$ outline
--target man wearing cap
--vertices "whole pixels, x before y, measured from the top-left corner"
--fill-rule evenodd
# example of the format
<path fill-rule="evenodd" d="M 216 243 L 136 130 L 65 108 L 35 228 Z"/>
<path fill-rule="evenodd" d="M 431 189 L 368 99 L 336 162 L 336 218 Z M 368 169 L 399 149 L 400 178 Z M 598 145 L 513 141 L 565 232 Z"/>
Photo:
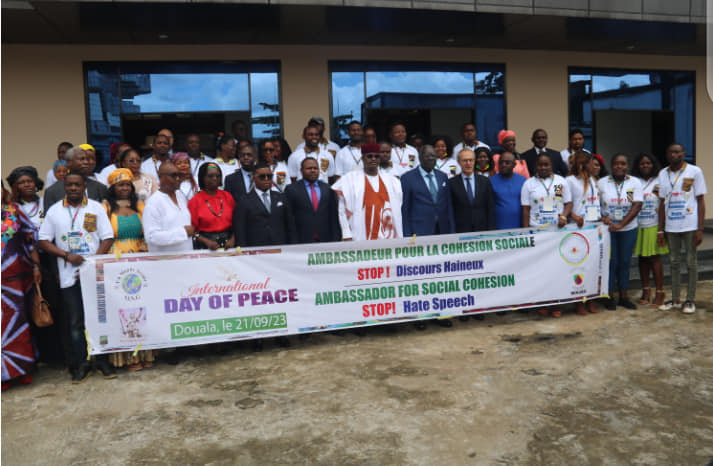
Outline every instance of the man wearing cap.
<path fill-rule="evenodd" d="M 307 126 L 310 127 L 315 127 L 318 129 L 320 136 L 319 145 L 322 150 L 330 153 L 335 158 L 337 153 L 340 149 L 340 146 L 332 141 L 324 137 L 325 124 L 324 120 L 320 117 L 315 116 L 310 119 Z M 302 142 L 297 147 L 296 151 L 304 147 L 306 142 Z"/>
<path fill-rule="evenodd" d="M 96 151 L 94 147 L 87 143 L 85 143 L 78 146 L 85 151 L 87 157 L 89 168 L 88 167 L 89 174 L 87 178 L 92 180 L 99 181 L 94 171 L 96 167 L 97 162 L 96 157 Z"/>
<path fill-rule="evenodd" d="M 67 150 L 64 156 L 70 173 L 80 173 L 87 178 L 91 172 L 91 168 L 85 151 L 79 147 L 74 147 Z M 65 198 L 65 194 L 64 183 L 56 183 L 45 190 L 43 201 L 45 211 L 49 210 L 51 206 Z M 86 179 L 86 196 L 90 199 L 100 202 L 107 197 L 107 188 L 104 184 L 92 179 Z"/>
<path fill-rule="evenodd" d="M 324 149 L 320 143 L 321 136 L 317 127 L 313 126 L 306 126 L 303 131 L 303 136 L 305 143 L 303 147 L 294 151 L 288 158 L 288 175 L 293 183 L 298 179 L 302 179 L 300 170 L 301 162 L 307 157 L 311 157 L 317 159 L 319 163 L 320 173 L 319 179 L 325 182 L 333 183 L 336 179 L 336 170 L 334 158 L 331 153 Z"/>
<path fill-rule="evenodd" d="M 339 218 L 343 240 L 367 240 L 397 238 L 403 237 L 401 210 L 403 195 L 401 185 L 398 179 L 391 175 L 379 172 L 380 156 L 380 145 L 373 143 L 361 145 L 363 170 L 353 170 L 341 177 L 333 187 L 339 201 Z"/>

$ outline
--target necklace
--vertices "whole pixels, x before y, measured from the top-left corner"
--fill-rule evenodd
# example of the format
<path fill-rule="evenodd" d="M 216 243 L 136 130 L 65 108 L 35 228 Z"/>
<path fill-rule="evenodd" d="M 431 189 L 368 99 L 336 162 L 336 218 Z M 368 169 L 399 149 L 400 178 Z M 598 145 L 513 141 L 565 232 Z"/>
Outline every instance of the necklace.
<path fill-rule="evenodd" d="M 218 214 L 213 210 L 208 199 L 205 201 L 209 211 L 216 217 L 221 217 L 223 214 L 224 208 L 223 199 L 219 197 L 220 205 L 220 213 Z"/>
<path fill-rule="evenodd" d="M 26 212 L 26 215 L 31 218 L 35 216 L 38 213 L 39 209 L 39 200 L 35 199 L 37 200 L 31 201 L 25 201 L 23 200 L 21 201 L 23 205 L 34 203 L 34 207 L 28 212 Z"/>

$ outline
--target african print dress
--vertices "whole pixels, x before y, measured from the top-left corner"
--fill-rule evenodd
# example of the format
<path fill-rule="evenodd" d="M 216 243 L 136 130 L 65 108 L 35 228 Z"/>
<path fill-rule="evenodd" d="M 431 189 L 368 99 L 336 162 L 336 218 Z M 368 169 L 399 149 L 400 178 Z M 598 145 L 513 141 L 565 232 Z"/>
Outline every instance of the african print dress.
<path fill-rule="evenodd" d="M 19 208 L 17 204 L 2 205 L 2 370 L 2 382 L 29 374 L 37 357 L 31 341 L 29 318 L 29 312 L 32 294 L 30 292 L 33 280 L 30 253 L 35 246 L 37 231 L 32 223 Z"/>

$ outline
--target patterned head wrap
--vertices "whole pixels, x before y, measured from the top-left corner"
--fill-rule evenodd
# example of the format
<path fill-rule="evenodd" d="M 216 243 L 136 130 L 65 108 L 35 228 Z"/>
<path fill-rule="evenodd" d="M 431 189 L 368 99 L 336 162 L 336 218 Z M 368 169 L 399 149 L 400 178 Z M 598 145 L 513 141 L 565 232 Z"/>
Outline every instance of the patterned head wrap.
<path fill-rule="evenodd" d="M 126 181 L 133 181 L 134 176 L 131 170 L 124 168 L 120 168 L 115 170 L 108 176 L 107 180 L 110 185 L 114 185 L 119 182 Z"/>
<path fill-rule="evenodd" d="M 175 163 L 176 161 L 183 160 L 189 160 L 190 156 L 185 152 L 176 152 L 171 155 L 170 160 L 170 161 Z"/>

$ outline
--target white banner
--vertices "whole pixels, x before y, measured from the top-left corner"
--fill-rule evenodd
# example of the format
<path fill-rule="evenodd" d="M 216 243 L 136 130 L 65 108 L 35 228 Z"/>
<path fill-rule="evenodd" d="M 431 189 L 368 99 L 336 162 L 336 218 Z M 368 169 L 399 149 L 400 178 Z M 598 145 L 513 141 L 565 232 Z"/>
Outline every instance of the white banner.
<path fill-rule="evenodd" d="M 575 230 L 539 231 L 529 229 L 358 242 L 324 243 L 238 250 L 171 255 L 132 254 L 119 257 L 102 255 L 87 260 L 80 271 L 86 325 L 91 354 L 162 348 L 319 331 L 506 310 L 577 301 L 608 295 L 609 232 L 602 224 Z"/>

